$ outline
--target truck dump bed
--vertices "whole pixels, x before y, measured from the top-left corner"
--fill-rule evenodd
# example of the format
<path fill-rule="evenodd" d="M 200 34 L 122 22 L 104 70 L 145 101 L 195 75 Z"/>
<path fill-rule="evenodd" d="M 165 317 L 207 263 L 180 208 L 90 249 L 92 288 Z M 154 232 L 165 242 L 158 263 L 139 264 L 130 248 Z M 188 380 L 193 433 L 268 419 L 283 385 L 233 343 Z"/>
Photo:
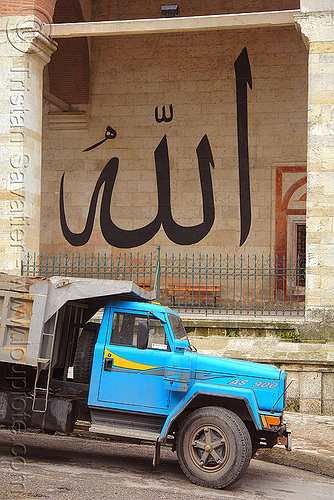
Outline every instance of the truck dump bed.
<path fill-rule="evenodd" d="M 132 281 L 105 280 L 65 277 L 35 278 L 12 276 L 0 272 L 0 362 L 24 364 L 36 367 L 38 360 L 51 358 L 51 345 L 56 347 L 56 354 L 61 351 L 60 346 L 60 339 L 70 338 L 69 331 L 75 329 L 89 320 L 100 308 L 105 306 L 111 300 L 149 301 L 154 298 L 153 293 L 142 289 Z M 57 356 L 53 361 L 57 363 Z"/>

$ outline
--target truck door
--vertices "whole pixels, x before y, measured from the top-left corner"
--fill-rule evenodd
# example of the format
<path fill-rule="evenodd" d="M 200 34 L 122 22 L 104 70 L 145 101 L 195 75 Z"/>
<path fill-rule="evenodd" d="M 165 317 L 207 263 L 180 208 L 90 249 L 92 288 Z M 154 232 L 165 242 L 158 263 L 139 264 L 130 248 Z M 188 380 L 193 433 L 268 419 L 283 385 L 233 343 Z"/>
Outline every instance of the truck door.
<path fill-rule="evenodd" d="M 147 322 L 146 316 L 129 312 L 115 311 L 113 315 L 111 332 L 107 335 L 102 358 L 101 374 L 98 392 L 98 401 L 105 406 L 125 409 L 131 406 L 131 410 L 147 408 L 166 410 L 169 404 L 170 391 L 164 388 L 163 378 L 166 365 L 171 354 L 164 325 L 159 319 L 150 318 L 150 329 L 147 349 L 137 349 L 137 332 L 141 322 Z M 105 404 L 110 402 L 110 406 Z"/>

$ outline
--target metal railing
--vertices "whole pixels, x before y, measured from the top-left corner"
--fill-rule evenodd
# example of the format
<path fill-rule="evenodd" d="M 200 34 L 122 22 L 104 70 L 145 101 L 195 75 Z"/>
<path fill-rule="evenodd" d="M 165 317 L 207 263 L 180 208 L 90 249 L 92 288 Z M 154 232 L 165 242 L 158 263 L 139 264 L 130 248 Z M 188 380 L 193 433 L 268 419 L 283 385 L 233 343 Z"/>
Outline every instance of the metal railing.
<path fill-rule="evenodd" d="M 55 275 L 91 278 L 132 280 L 144 288 L 156 291 L 157 300 L 181 312 L 222 315 L 247 315 L 251 316 L 264 315 L 304 315 L 304 288 L 299 285 L 305 280 L 304 261 L 268 256 L 229 256 L 202 254 L 161 254 L 159 247 L 157 251 L 147 254 L 121 252 L 100 255 L 62 254 L 56 255 L 28 254 L 22 262 L 22 274 L 28 276 L 42 276 L 49 277 Z"/>

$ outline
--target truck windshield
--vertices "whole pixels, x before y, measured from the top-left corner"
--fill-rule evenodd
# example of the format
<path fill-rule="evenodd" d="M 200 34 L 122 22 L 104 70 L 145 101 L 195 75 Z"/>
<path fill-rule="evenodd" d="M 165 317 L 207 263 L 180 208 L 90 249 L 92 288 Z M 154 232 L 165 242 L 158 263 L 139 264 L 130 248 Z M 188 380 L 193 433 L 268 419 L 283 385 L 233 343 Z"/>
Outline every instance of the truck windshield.
<path fill-rule="evenodd" d="M 187 340 L 189 344 L 189 342 L 188 337 L 183 324 L 181 318 L 171 313 L 168 313 L 168 316 L 173 333 L 175 339 L 180 340 Z"/>

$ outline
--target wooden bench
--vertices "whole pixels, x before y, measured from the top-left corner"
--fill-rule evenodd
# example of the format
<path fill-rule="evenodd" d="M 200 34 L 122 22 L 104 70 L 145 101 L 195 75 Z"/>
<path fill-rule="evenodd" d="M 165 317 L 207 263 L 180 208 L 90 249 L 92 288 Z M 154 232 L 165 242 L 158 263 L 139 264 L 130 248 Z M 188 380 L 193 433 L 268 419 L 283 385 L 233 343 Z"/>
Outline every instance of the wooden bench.
<path fill-rule="evenodd" d="M 195 298 L 198 303 L 205 303 L 212 302 L 215 306 L 217 298 L 218 300 L 221 292 L 221 288 L 219 284 L 211 285 L 213 284 L 201 284 L 169 283 L 167 289 L 167 296 L 170 296 L 172 301 L 172 305 L 183 304 L 187 304 L 189 305 L 194 303 Z"/>
<path fill-rule="evenodd" d="M 146 283 L 141 282 L 140 283 L 136 283 L 139 287 L 149 291 L 151 290 L 151 286 L 150 282 L 144 282 Z"/>

